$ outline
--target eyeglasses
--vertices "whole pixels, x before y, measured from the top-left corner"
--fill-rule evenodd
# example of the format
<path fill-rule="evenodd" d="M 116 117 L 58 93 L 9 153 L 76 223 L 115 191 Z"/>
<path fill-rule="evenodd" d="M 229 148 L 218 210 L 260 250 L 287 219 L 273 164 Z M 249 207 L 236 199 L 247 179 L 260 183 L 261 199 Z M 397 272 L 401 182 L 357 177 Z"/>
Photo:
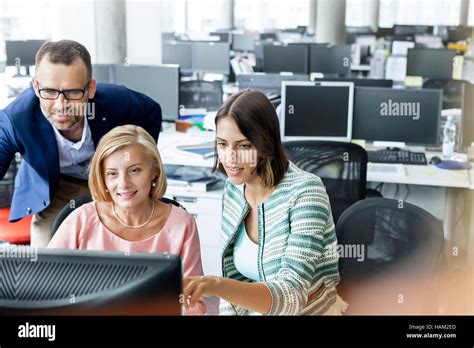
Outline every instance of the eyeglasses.
<path fill-rule="evenodd" d="M 83 89 L 74 89 L 62 90 L 62 91 L 54 89 L 47 88 L 43 89 L 39 88 L 38 91 L 39 96 L 44 99 L 51 100 L 55 100 L 59 98 L 60 94 L 64 95 L 65 99 L 70 100 L 81 100 L 84 96 L 85 93 L 89 86 L 90 82 L 90 80 Z M 38 87 L 40 87 L 39 83 L 38 82 Z"/>

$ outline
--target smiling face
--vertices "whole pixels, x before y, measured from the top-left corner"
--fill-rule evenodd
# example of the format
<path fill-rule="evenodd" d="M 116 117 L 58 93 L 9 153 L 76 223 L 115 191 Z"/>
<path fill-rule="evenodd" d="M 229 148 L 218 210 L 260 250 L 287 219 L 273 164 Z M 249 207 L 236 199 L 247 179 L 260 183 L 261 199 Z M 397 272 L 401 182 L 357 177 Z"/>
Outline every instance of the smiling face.
<path fill-rule="evenodd" d="M 85 114 L 85 105 L 89 98 L 93 98 L 96 90 L 96 80 L 88 80 L 88 72 L 85 64 L 80 58 L 76 58 L 70 65 L 51 63 L 46 55 L 41 61 L 37 68 L 35 77 L 32 81 L 35 92 L 39 99 L 41 110 L 49 122 L 57 129 L 61 131 L 68 131 L 80 124 Z M 85 90 L 84 96 L 79 100 L 67 100 L 62 93 L 57 99 L 51 100 L 41 98 L 38 91 L 39 89 L 70 90 Z"/>
<path fill-rule="evenodd" d="M 256 172 L 256 166 L 257 150 L 241 132 L 236 123 L 232 117 L 224 117 L 218 121 L 216 129 L 216 138 L 219 161 L 221 162 L 227 175 L 233 184 L 237 185 L 254 181 L 258 176 Z"/>
<path fill-rule="evenodd" d="M 105 184 L 110 196 L 115 204 L 124 209 L 136 208 L 142 205 L 147 204 L 153 181 L 156 179 L 157 174 L 146 158 L 144 148 L 140 145 L 130 145 L 113 153 L 104 159 L 103 166 Z"/>

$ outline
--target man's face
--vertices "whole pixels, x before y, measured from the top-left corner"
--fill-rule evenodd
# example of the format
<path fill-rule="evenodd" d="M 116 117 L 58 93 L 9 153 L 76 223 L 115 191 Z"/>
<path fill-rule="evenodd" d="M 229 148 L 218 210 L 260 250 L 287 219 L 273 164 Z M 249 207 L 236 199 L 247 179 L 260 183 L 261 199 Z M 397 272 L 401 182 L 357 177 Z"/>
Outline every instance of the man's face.
<path fill-rule="evenodd" d="M 50 123 L 56 128 L 61 131 L 68 131 L 83 124 L 82 120 L 85 115 L 87 108 L 86 104 L 89 98 L 93 98 L 96 88 L 96 80 L 88 80 L 87 68 L 82 60 L 78 57 L 71 65 L 55 64 L 49 61 L 48 56 L 45 56 L 36 69 L 36 75 L 32 80 L 35 93 L 39 99 L 42 112 Z M 59 94 L 58 98 L 53 100 L 45 99 L 40 96 L 39 90 L 78 90 L 78 91 L 71 94 L 76 96 L 79 90 L 83 90 L 84 94 L 79 100 L 70 100 L 66 99 L 64 94 Z M 53 95 L 54 91 L 42 92 L 48 95 Z"/>

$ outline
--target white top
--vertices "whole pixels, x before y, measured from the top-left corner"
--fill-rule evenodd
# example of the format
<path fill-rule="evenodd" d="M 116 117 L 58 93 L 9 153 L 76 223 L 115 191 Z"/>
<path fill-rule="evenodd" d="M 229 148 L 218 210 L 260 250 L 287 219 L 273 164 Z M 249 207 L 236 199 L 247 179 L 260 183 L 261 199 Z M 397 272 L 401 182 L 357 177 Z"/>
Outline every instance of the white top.
<path fill-rule="evenodd" d="M 73 142 L 67 139 L 53 126 L 53 129 L 55 134 L 58 150 L 60 173 L 66 175 L 84 180 L 88 180 L 88 166 L 95 150 L 94 144 L 91 135 L 90 126 L 89 128 L 87 117 L 84 117 L 84 127 L 81 140 L 77 142 Z"/>
<path fill-rule="evenodd" d="M 258 256 L 258 245 L 251 240 L 248 235 L 245 227 L 245 223 L 242 223 L 240 230 L 237 235 L 234 247 L 234 263 L 237 269 L 240 273 L 246 277 L 255 281 L 259 280 L 257 264 Z"/>

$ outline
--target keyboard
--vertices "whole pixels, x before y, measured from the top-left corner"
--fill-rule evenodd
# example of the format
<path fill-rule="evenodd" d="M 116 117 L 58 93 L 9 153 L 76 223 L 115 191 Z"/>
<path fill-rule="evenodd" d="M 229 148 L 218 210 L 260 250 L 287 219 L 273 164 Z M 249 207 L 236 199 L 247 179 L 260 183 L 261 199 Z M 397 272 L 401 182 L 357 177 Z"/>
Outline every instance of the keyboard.
<path fill-rule="evenodd" d="M 427 160 L 425 154 L 422 152 L 413 152 L 405 150 L 389 149 L 391 150 L 386 150 L 368 151 L 368 161 L 374 163 L 392 163 L 414 165 L 427 165 Z"/>

